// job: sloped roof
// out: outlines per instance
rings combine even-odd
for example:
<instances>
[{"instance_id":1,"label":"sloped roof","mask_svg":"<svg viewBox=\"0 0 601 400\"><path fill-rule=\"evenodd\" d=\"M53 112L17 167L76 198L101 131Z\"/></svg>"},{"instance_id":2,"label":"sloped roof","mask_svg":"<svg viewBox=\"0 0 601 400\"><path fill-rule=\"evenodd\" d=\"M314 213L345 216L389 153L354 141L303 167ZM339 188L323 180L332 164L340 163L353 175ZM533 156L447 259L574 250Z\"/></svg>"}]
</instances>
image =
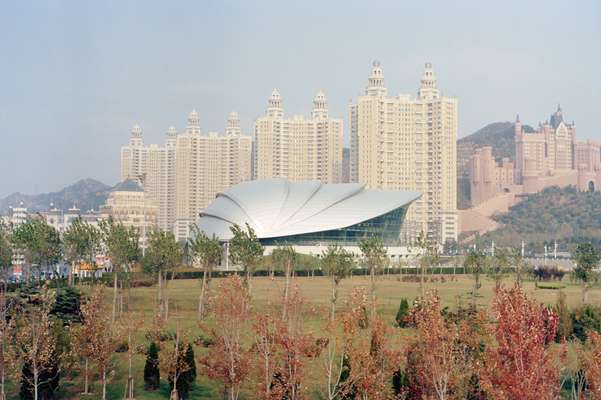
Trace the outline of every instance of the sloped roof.
<instances>
[{"instance_id":1,"label":"sloped roof","mask_svg":"<svg viewBox=\"0 0 601 400\"><path fill-rule=\"evenodd\" d=\"M134 180L130 179L128 179L119 183L114 187L111 190L111 192L125 191L134 192L143 192L144 190L140 184Z\"/></svg>"},{"instance_id":2,"label":"sloped roof","mask_svg":"<svg viewBox=\"0 0 601 400\"><path fill-rule=\"evenodd\" d=\"M290 182L284 179L265 180L244 182L218 194L216 198L200 215L198 227L209 236L214 235L225 241L231 239L230 227L234 224L242 226L247 223L254 229L258 238L272 238L345 228L379 216L409 204L421 196L419 192L402 191L368 190L361 184L356 183L340 184L323 184L317 181Z\"/></svg>"}]
</instances>

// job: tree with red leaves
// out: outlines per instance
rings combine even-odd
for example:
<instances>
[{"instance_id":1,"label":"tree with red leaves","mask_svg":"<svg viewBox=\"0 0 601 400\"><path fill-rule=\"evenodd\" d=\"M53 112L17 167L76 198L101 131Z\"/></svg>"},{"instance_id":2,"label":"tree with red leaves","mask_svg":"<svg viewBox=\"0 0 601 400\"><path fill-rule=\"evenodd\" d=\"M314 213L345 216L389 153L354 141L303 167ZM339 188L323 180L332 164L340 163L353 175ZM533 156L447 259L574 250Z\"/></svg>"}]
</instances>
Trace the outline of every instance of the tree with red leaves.
<instances>
[{"instance_id":1,"label":"tree with red leaves","mask_svg":"<svg viewBox=\"0 0 601 400\"><path fill-rule=\"evenodd\" d=\"M589 335L587 346L590 347L590 351L584 355L585 374L592 400L601 400L601 334L591 331Z\"/></svg>"},{"instance_id":2,"label":"tree with red leaves","mask_svg":"<svg viewBox=\"0 0 601 400\"><path fill-rule=\"evenodd\" d=\"M471 315L445 319L441 312L440 297L434 292L427 292L425 297L416 300L408 318L416 328L417 334L407 349L407 365L406 374L408 381L408 395L412 398L423 398L440 400L454 398L466 398L471 389L470 380L474 375L474 367L482 339L478 332L478 327L482 325L482 317L476 310Z\"/></svg>"},{"instance_id":3,"label":"tree with red leaves","mask_svg":"<svg viewBox=\"0 0 601 400\"><path fill-rule=\"evenodd\" d=\"M283 306L287 308L286 317L281 317L275 312L257 315L253 329L256 337L255 349L258 356L256 360L259 379L259 384L257 388L257 398L266 399L284 399L295 400L304 398L304 388L302 384L305 374L306 361L317 356L320 350L312 333L304 332L303 321L304 300L296 286L287 297Z\"/></svg>"},{"instance_id":4,"label":"tree with red leaves","mask_svg":"<svg viewBox=\"0 0 601 400\"><path fill-rule=\"evenodd\" d=\"M558 324L558 317L553 311L529 299L517 284L511 289L500 288L496 294L493 306L497 323L492 329L498 346L487 349L481 376L481 383L492 399L515 400L556 399L560 391L560 369L554 354L548 347L554 340Z\"/></svg>"},{"instance_id":5,"label":"tree with red leaves","mask_svg":"<svg viewBox=\"0 0 601 400\"><path fill-rule=\"evenodd\" d=\"M214 323L213 328L209 330L209 335L213 344L209 347L207 355L199 360L208 377L219 380L224 383L224 397L229 400L235 400L239 397L240 387L248 375L251 362L250 351L243 346L243 333L246 327L251 311L250 302L251 298L246 287L238 276L234 275L226 278L221 282L215 295L210 299L209 304Z\"/></svg>"},{"instance_id":6,"label":"tree with red leaves","mask_svg":"<svg viewBox=\"0 0 601 400\"><path fill-rule=\"evenodd\" d=\"M348 309L342 316L343 333L346 348L345 353L348 367L347 378L341 383L341 398L373 399L374 400L390 398L391 391L390 380L394 369L398 366L400 359L399 351L391 350L395 347L390 342L390 328L379 315L375 314L368 318L367 310L370 306L366 291L361 288L355 288L351 294L348 304Z\"/></svg>"}]
</instances>

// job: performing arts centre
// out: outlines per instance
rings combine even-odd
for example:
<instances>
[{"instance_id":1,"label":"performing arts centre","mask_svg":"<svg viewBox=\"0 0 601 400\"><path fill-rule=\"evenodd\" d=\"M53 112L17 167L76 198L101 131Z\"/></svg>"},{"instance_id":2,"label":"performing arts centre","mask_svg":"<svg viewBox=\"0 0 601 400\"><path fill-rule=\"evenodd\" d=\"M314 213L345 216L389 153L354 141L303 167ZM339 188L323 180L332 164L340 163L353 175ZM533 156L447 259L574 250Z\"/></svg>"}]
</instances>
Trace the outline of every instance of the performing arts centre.
<instances>
[{"instance_id":1,"label":"performing arts centre","mask_svg":"<svg viewBox=\"0 0 601 400\"><path fill-rule=\"evenodd\" d=\"M356 183L338 184L323 184L317 181L292 182L284 179L271 179L244 182L219 193L216 198L200 215L198 227L210 237L215 236L227 245L232 236L230 227L235 224L243 226L247 223L254 231L268 253L277 245L292 245L300 253L318 255L330 244L337 244L357 253L359 240L364 237L379 236L388 247L388 253L392 260L409 256L411 250L399 245L399 238L401 226L408 207L414 201L420 197L420 193L407 191L374 190L366 189L364 185Z\"/></svg>"}]
</instances>

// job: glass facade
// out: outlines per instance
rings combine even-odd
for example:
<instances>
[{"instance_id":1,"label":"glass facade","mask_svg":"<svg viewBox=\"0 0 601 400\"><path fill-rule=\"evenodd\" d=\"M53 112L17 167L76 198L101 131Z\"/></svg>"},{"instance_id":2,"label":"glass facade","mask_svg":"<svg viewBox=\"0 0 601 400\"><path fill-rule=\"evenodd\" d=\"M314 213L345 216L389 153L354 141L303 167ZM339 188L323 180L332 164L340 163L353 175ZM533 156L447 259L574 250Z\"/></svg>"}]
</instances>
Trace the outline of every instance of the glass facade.
<instances>
[{"instance_id":1,"label":"glass facade","mask_svg":"<svg viewBox=\"0 0 601 400\"><path fill-rule=\"evenodd\" d=\"M380 237L385 245L398 245L400 240L400 229L406 213L407 207L401 207L387 213L366 221L341 229L331 230L271 238L264 238L260 239L261 244L270 246L287 244L310 246L338 244L339 245L357 245L360 239L364 237Z\"/></svg>"}]
</instances>

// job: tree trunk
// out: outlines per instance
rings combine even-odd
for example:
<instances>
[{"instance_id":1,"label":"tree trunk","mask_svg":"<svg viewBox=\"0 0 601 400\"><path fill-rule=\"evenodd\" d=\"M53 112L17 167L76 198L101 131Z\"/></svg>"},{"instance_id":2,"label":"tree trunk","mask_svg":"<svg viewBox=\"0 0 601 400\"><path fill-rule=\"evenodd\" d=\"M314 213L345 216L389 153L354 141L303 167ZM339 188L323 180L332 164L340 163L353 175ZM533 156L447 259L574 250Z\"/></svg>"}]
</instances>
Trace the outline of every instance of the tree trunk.
<instances>
[{"instance_id":1,"label":"tree trunk","mask_svg":"<svg viewBox=\"0 0 601 400\"><path fill-rule=\"evenodd\" d=\"M290 279L290 267L289 263L286 264L285 275L285 289L284 294L283 315L283 319L287 318L288 302L289 293Z\"/></svg>"},{"instance_id":2,"label":"tree trunk","mask_svg":"<svg viewBox=\"0 0 601 400\"><path fill-rule=\"evenodd\" d=\"M84 390L83 394L89 394L89 362L87 357L85 358L84 373Z\"/></svg>"},{"instance_id":3,"label":"tree trunk","mask_svg":"<svg viewBox=\"0 0 601 400\"><path fill-rule=\"evenodd\" d=\"M420 265L421 273L420 284L421 294L422 298L425 298L425 285L424 281L425 275L425 266L422 262L422 265Z\"/></svg>"},{"instance_id":4,"label":"tree trunk","mask_svg":"<svg viewBox=\"0 0 601 400\"><path fill-rule=\"evenodd\" d=\"M331 307L330 320L333 321L335 317L336 298L337 296L336 289L336 284L335 279L336 278L332 277L331 296Z\"/></svg>"},{"instance_id":5,"label":"tree trunk","mask_svg":"<svg viewBox=\"0 0 601 400\"><path fill-rule=\"evenodd\" d=\"M68 286L73 286L73 263L71 263L69 267L68 280Z\"/></svg>"},{"instance_id":6,"label":"tree trunk","mask_svg":"<svg viewBox=\"0 0 601 400\"><path fill-rule=\"evenodd\" d=\"M248 290L249 296L251 293L251 279L252 275L250 271L250 268L247 268L246 275L246 282L245 282Z\"/></svg>"},{"instance_id":7,"label":"tree trunk","mask_svg":"<svg viewBox=\"0 0 601 400\"><path fill-rule=\"evenodd\" d=\"M4 364L3 364L1 369L0 384L0 400L6 400L5 389L5 373Z\"/></svg>"},{"instance_id":8,"label":"tree trunk","mask_svg":"<svg viewBox=\"0 0 601 400\"><path fill-rule=\"evenodd\" d=\"M134 399L133 375L132 370L133 346L131 329L128 329L128 368L127 391L127 399L129 400Z\"/></svg>"},{"instance_id":9,"label":"tree trunk","mask_svg":"<svg viewBox=\"0 0 601 400\"><path fill-rule=\"evenodd\" d=\"M583 281L582 286L582 304L586 304L587 302L587 288L586 283L587 282Z\"/></svg>"},{"instance_id":10,"label":"tree trunk","mask_svg":"<svg viewBox=\"0 0 601 400\"><path fill-rule=\"evenodd\" d=\"M371 266L370 270L371 286L371 293L372 303L371 314L372 320L375 316L376 310L376 291L375 272L375 268Z\"/></svg>"},{"instance_id":11,"label":"tree trunk","mask_svg":"<svg viewBox=\"0 0 601 400\"><path fill-rule=\"evenodd\" d=\"M115 267L113 273L114 274L113 293L113 297L112 318L112 322L114 323L116 319L117 304L118 286L118 282L117 271Z\"/></svg>"},{"instance_id":12,"label":"tree trunk","mask_svg":"<svg viewBox=\"0 0 601 400\"><path fill-rule=\"evenodd\" d=\"M206 265L203 272L203 276L201 286L201 290L199 298L198 313L198 320L200 320L203 318L204 310L204 300L207 281L207 269Z\"/></svg>"},{"instance_id":13,"label":"tree trunk","mask_svg":"<svg viewBox=\"0 0 601 400\"><path fill-rule=\"evenodd\" d=\"M160 269L158 272L158 315L163 318L164 310L163 296L162 291L163 289L162 284L163 286L162 272Z\"/></svg>"},{"instance_id":14,"label":"tree trunk","mask_svg":"<svg viewBox=\"0 0 601 400\"><path fill-rule=\"evenodd\" d=\"M39 375L34 361L34 369L33 373L34 377L34 400L38 400L38 383Z\"/></svg>"},{"instance_id":15,"label":"tree trunk","mask_svg":"<svg viewBox=\"0 0 601 400\"><path fill-rule=\"evenodd\" d=\"M165 312L165 319L168 319L169 313L169 297L168 290L164 292ZM175 279L175 271L171 270L171 284L173 284L173 280ZM168 280L165 274L165 289L167 286Z\"/></svg>"},{"instance_id":16,"label":"tree trunk","mask_svg":"<svg viewBox=\"0 0 601 400\"><path fill-rule=\"evenodd\" d=\"M102 370L102 400L106 400L106 367L103 367Z\"/></svg>"}]
</instances>

